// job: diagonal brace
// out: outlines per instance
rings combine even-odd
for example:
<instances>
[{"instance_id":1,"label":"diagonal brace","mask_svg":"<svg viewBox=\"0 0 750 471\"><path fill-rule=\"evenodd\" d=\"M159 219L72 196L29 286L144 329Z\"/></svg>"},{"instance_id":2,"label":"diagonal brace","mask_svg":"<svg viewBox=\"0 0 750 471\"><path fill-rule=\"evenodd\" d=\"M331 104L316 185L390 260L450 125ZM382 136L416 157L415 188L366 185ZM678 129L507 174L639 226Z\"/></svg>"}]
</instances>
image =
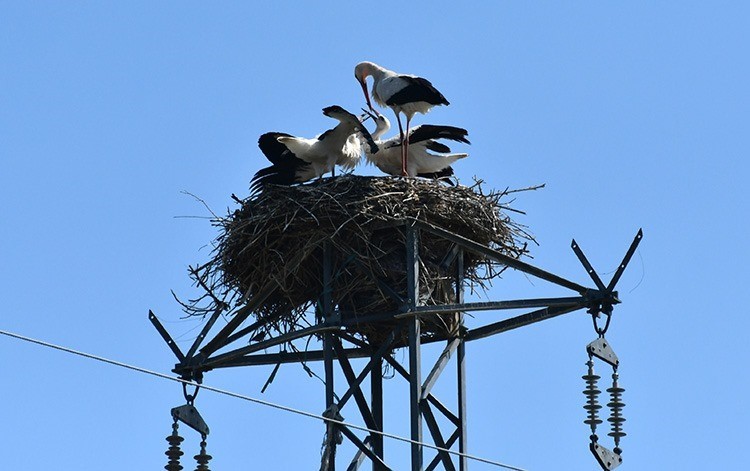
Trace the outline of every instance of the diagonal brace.
<instances>
[{"instance_id":1,"label":"diagonal brace","mask_svg":"<svg viewBox=\"0 0 750 471\"><path fill-rule=\"evenodd\" d=\"M376 352L371 355L371 359L354 382L350 384L349 390L342 396L338 404L339 409L343 409L344 405L353 394L355 387L359 389L361 384L367 376L372 371L375 364L380 362L387 351L390 350L400 329L398 327L393 331L391 332L384 343L380 346ZM340 341L333 344L338 358L349 358L349 356L343 348L343 347Z\"/></svg>"},{"instance_id":2,"label":"diagonal brace","mask_svg":"<svg viewBox=\"0 0 750 471\"><path fill-rule=\"evenodd\" d=\"M457 426L460 424L459 418L453 413L433 395L430 394L425 398L450 421ZM390 356L385 356L384 358L394 369L397 372L405 379L409 381L410 377L409 373L400 363Z\"/></svg>"},{"instance_id":3,"label":"diagonal brace","mask_svg":"<svg viewBox=\"0 0 750 471\"><path fill-rule=\"evenodd\" d=\"M336 352L339 363L356 401L366 425L370 429L379 429L369 407L367 400L362 392L350 363L343 350L340 339L336 338L332 343L333 347Z\"/></svg>"},{"instance_id":4,"label":"diagonal brace","mask_svg":"<svg viewBox=\"0 0 750 471\"><path fill-rule=\"evenodd\" d=\"M445 451L447 448L438 424L428 402L423 400L424 401L420 401L420 407L436 446L439 447L438 454L443 463L445 470L450 471L455 471L455 467L452 461L450 454Z\"/></svg>"},{"instance_id":5,"label":"diagonal brace","mask_svg":"<svg viewBox=\"0 0 750 471\"><path fill-rule=\"evenodd\" d=\"M363 453L374 462L379 464L385 469L390 471L392 469L386 465L382 460L373 453L371 449L350 430L347 426L343 425L337 424L337 427L341 432L346 437Z\"/></svg>"},{"instance_id":6,"label":"diagonal brace","mask_svg":"<svg viewBox=\"0 0 750 471\"><path fill-rule=\"evenodd\" d=\"M455 338L448 342L448 343L443 351L423 384L422 389L421 400L425 400L430 393L432 388L453 354L462 340L459 338Z\"/></svg>"},{"instance_id":7,"label":"diagonal brace","mask_svg":"<svg viewBox=\"0 0 750 471\"><path fill-rule=\"evenodd\" d=\"M460 436L460 428L458 428L449 438L446 442L445 447L446 449L450 449L459 438ZM431 471L436 469L441 460L440 454L438 453L425 469L425 471Z\"/></svg>"}]
</instances>

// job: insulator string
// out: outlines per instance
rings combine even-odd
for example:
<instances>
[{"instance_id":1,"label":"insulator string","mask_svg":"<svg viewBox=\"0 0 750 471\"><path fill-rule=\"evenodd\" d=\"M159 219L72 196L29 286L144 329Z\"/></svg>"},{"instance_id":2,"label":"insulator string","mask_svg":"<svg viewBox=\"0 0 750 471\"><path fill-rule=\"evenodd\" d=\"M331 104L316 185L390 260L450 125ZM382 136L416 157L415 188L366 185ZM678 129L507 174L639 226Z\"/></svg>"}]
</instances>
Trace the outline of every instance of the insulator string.
<instances>
[{"instance_id":1,"label":"insulator string","mask_svg":"<svg viewBox=\"0 0 750 471\"><path fill-rule=\"evenodd\" d=\"M584 409L587 411L587 419L583 422L591 427L592 437L591 435L592 441L596 441L596 426L602 423L602 420L598 416L598 412L602 407L598 401L598 396L602 393L598 388L598 381L601 376L594 374L594 362L590 359L586 364L588 367L588 373L582 377L586 382L586 388L583 392L587 399Z\"/></svg>"},{"instance_id":2,"label":"insulator string","mask_svg":"<svg viewBox=\"0 0 750 471\"><path fill-rule=\"evenodd\" d=\"M615 445L614 452L620 455L621 451L619 446L620 438L626 435L626 433L622 431L622 425L625 419L622 415L622 410L626 404L622 400L622 393L624 392L624 388L620 387L618 383L618 374L616 371L612 374L613 382L612 387L607 389L610 394L610 402L606 405L610 408L611 414L608 420L611 426L611 431L607 434L613 438Z\"/></svg>"},{"instance_id":3,"label":"insulator string","mask_svg":"<svg viewBox=\"0 0 750 471\"><path fill-rule=\"evenodd\" d=\"M180 448L180 443L185 439L178 434L178 429L179 425L177 419L174 419L172 427L172 433L166 439L170 446L169 447L167 452L165 453L169 459L168 464L163 468L168 471L181 471L183 468L180 463L180 459L183 454Z\"/></svg>"}]
</instances>

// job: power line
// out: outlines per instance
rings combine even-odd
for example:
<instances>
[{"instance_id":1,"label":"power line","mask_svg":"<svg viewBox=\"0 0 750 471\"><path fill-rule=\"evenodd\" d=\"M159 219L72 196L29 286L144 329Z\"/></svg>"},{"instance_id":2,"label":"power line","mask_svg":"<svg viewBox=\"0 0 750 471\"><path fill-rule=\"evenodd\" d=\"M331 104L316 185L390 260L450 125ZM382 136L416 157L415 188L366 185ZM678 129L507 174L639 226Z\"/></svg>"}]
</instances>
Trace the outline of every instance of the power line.
<instances>
[{"instance_id":1,"label":"power line","mask_svg":"<svg viewBox=\"0 0 750 471\"><path fill-rule=\"evenodd\" d=\"M411 439L338 420L264 400L255 398L230 391L186 380L155 371L62 346L0 329L0 334L23 341L112 365L160 378L211 391L231 397L307 417L344 426L365 432L378 434L384 437L412 444L416 444L439 451L444 452L472 460L515 471L527 471L523 469L484 458L436 446L428 443L420 442Z\"/></svg>"}]
</instances>

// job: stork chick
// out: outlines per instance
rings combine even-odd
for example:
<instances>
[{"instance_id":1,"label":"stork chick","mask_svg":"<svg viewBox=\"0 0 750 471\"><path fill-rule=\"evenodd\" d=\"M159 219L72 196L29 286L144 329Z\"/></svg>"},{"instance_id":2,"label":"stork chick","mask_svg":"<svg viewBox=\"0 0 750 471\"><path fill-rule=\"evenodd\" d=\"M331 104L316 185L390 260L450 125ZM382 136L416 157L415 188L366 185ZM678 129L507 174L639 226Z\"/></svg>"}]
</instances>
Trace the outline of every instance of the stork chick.
<instances>
[{"instance_id":1,"label":"stork chick","mask_svg":"<svg viewBox=\"0 0 750 471\"><path fill-rule=\"evenodd\" d=\"M451 149L446 145L436 140L441 139L446 139L461 143L470 144L467 138L468 132L464 129L452 126L424 124L411 129L408 138L410 145L408 149L408 158L406 174L412 177L439 178L453 175L452 164L458 160L467 157L467 153L451 153ZM402 175L401 160L402 146L400 138L396 136L385 140L380 139L390 128L390 123L386 117L380 114L375 115L368 113L376 124L376 128L372 135L379 149L376 153L365 149L366 159L385 173L392 175Z\"/></svg>"}]
</instances>

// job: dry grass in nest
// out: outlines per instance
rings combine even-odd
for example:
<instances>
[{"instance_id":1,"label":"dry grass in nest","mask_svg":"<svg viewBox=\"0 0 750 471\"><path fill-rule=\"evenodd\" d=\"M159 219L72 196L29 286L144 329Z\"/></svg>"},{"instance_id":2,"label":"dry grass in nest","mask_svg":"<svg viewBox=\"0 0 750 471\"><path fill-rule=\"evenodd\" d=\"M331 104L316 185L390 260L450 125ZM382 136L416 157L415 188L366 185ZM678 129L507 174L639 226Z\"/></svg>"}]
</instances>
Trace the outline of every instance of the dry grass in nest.
<instances>
[{"instance_id":1,"label":"dry grass in nest","mask_svg":"<svg viewBox=\"0 0 750 471\"><path fill-rule=\"evenodd\" d=\"M525 254L528 241L533 240L525 230L508 216L507 197L512 191L483 193L479 181L472 187L450 186L423 179L345 175L296 186L269 186L261 193L242 201L239 209L215 221L220 229L212 259L202 267L191 269L192 276L207 294L185 306L191 314L200 314L220 303L241 306L258 293L271 289L273 293L253 312L257 318L268 320L268 328L284 332L315 324L314 309L321 299L323 288L323 250L328 241L332 246L333 303L345 320L373 314L398 313L401 308L373 278L372 274L387 284L402 297L406 298L405 239L404 222L414 219L448 230L517 258ZM431 305L455 302L455 265L441 268L441 263L452 247L452 242L422 231L420 238L420 304ZM504 268L467 251L464 261L466 282L481 289ZM456 329L456 314L423 318L422 331L425 337L447 337ZM395 319L378 324L362 323L348 327L349 332L376 344L389 334Z\"/></svg>"}]
</instances>

